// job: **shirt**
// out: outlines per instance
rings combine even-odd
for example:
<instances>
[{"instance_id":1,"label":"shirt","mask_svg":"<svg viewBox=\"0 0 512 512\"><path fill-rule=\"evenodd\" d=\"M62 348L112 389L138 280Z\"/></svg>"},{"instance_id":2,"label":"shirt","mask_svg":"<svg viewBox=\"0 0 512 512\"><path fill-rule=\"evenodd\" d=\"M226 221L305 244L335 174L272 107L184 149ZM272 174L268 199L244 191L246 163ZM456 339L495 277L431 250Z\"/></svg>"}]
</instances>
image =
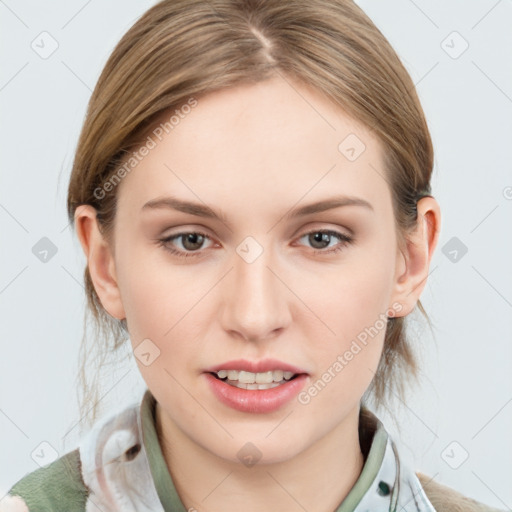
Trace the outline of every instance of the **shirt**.
<instances>
[{"instance_id":1,"label":"shirt","mask_svg":"<svg viewBox=\"0 0 512 512\"><path fill-rule=\"evenodd\" d=\"M43 467L29 473L11 487L6 498L0 502L0 512L99 512L189 512L180 500L164 458L155 427L155 398L147 388L140 403L131 405L116 413L100 419L82 439L78 447ZM365 460L360 476L335 512L436 512L414 471L401 462L395 443L378 418L365 407L361 407L359 421L359 439Z\"/></svg>"}]
</instances>

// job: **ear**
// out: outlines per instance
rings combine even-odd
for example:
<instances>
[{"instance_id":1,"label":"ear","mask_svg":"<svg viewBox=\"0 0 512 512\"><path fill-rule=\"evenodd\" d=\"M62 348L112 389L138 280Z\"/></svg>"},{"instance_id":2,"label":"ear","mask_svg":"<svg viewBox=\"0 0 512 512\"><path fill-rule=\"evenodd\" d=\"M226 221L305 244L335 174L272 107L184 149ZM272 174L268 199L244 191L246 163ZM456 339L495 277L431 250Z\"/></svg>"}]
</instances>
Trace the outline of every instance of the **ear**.
<instances>
[{"instance_id":1,"label":"ear","mask_svg":"<svg viewBox=\"0 0 512 512\"><path fill-rule=\"evenodd\" d=\"M402 305L399 316L405 316L413 310L426 284L431 260L439 238L441 217L439 204L433 197L429 196L420 199L417 203L417 221L415 229L406 235L406 246L397 250L397 259L394 284L395 283L392 301L397 302Z\"/></svg>"},{"instance_id":2,"label":"ear","mask_svg":"<svg viewBox=\"0 0 512 512\"><path fill-rule=\"evenodd\" d=\"M115 270L115 260L110 247L99 230L98 223L96 216L96 209L90 205L80 205L76 210L74 216L77 234L87 259L89 271L95 290L99 298L101 303L109 315L120 320L126 317L122 303L117 281Z\"/></svg>"}]
</instances>

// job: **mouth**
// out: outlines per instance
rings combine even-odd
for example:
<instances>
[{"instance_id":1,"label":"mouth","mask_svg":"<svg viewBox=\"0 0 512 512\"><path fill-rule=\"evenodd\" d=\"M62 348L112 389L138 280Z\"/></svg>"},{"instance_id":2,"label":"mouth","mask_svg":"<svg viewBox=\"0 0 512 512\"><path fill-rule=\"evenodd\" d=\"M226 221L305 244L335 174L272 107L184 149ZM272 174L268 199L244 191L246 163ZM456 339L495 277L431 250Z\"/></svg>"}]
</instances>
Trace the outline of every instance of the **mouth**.
<instances>
[{"instance_id":1,"label":"mouth","mask_svg":"<svg viewBox=\"0 0 512 512\"><path fill-rule=\"evenodd\" d=\"M255 372L232 370L220 370L216 372L208 372L216 378L234 387L250 390L264 390L277 387L296 378L300 374L289 371L278 370L254 373Z\"/></svg>"},{"instance_id":2,"label":"mouth","mask_svg":"<svg viewBox=\"0 0 512 512\"><path fill-rule=\"evenodd\" d=\"M240 359L229 361L204 369L203 374L212 393L221 403L236 410L247 413L270 413L279 409L292 401L295 396L300 392L309 381L311 375L301 368L276 359L265 359L257 361Z\"/></svg>"}]
</instances>

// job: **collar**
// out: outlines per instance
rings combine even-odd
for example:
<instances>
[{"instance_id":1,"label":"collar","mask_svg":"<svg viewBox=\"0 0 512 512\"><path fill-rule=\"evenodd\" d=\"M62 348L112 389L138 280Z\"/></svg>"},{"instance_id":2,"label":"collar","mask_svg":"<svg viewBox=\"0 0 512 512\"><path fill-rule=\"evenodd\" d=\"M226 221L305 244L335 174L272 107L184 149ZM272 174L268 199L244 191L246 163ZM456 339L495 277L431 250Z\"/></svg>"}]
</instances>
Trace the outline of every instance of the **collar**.
<instances>
[{"instance_id":1,"label":"collar","mask_svg":"<svg viewBox=\"0 0 512 512\"><path fill-rule=\"evenodd\" d=\"M147 388L141 402L98 422L80 444L83 479L94 497L94 504L101 507L104 512L119 510L136 510L140 512L187 512L179 497L166 464L156 431L155 412L156 400ZM359 419L359 434L361 447L365 460L361 474L347 496L334 512L403 512L436 512L426 496L416 475L412 469L401 463L396 446L379 419L368 409L362 406Z\"/></svg>"}]
</instances>

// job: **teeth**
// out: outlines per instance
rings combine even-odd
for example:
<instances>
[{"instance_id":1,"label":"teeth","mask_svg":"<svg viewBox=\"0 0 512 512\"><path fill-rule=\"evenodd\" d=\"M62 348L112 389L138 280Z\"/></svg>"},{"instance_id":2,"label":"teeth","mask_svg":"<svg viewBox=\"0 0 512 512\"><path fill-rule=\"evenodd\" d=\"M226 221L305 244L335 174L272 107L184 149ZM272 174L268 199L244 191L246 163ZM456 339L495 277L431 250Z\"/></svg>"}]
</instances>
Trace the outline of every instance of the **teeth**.
<instances>
[{"instance_id":1,"label":"teeth","mask_svg":"<svg viewBox=\"0 0 512 512\"><path fill-rule=\"evenodd\" d=\"M242 388L240 389L257 390L261 390L268 389L280 386L282 384L274 382L266 384L251 383L247 384L248 383L242 383L238 381L227 381L227 383L235 387Z\"/></svg>"},{"instance_id":2,"label":"teeth","mask_svg":"<svg viewBox=\"0 0 512 512\"><path fill-rule=\"evenodd\" d=\"M267 372L261 373L256 373L255 376L255 382L259 384L268 384L273 382L273 374L272 370Z\"/></svg>"},{"instance_id":3,"label":"teeth","mask_svg":"<svg viewBox=\"0 0 512 512\"><path fill-rule=\"evenodd\" d=\"M218 377L221 379L227 378L228 381L236 381L228 383L235 385L240 384L247 389L267 389L269 384L274 384L279 385L283 380L289 380L294 376L294 372L279 370L256 373L244 371L230 370L221 370L216 372Z\"/></svg>"},{"instance_id":4,"label":"teeth","mask_svg":"<svg viewBox=\"0 0 512 512\"><path fill-rule=\"evenodd\" d=\"M278 370L273 372L273 376L275 381L279 381L283 380L284 373L282 370Z\"/></svg>"},{"instance_id":5,"label":"teeth","mask_svg":"<svg viewBox=\"0 0 512 512\"><path fill-rule=\"evenodd\" d=\"M251 372L241 371L240 370L238 377L238 379L229 379L232 380L238 380L240 383L251 384L255 383L256 374Z\"/></svg>"}]
</instances>

